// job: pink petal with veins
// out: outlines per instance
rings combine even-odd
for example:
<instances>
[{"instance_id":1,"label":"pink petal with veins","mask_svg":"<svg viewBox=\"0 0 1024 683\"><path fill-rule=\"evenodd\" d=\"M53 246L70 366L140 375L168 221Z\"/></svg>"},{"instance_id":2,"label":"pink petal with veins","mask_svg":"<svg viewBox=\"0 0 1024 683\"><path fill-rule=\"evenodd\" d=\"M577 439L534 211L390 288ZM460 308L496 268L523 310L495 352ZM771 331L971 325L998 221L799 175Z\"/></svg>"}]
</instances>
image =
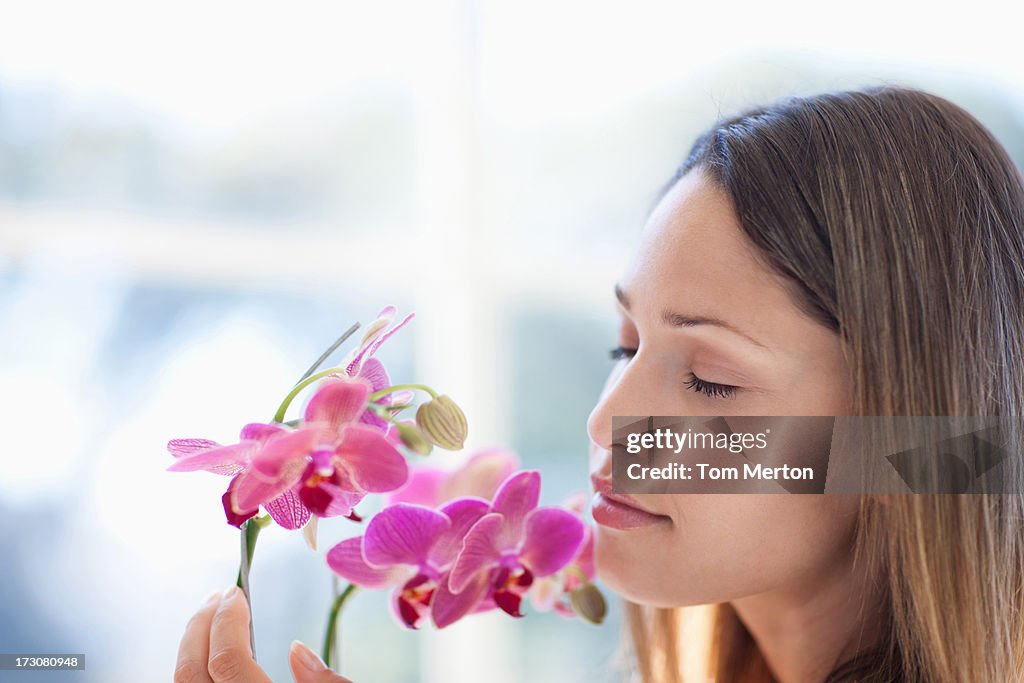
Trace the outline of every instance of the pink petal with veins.
<instances>
[{"instance_id":1,"label":"pink petal with veins","mask_svg":"<svg viewBox=\"0 0 1024 683\"><path fill-rule=\"evenodd\" d=\"M576 555L584 540L584 524L579 518L564 509L553 506L538 508L528 515L525 525L525 537L519 555L520 561L529 568L535 577L547 576L566 566Z\"/></svg>"},{"instance_id":2,"label":"pink petal with veins","mask_svg":"<svg viewBox=\"0 0 1024 683\"><path fill-rule=\"evenodd\" d=\"M483 571L474 578L458 593L452 593L448 586L447 576L442 575L431 602L431 617L436 627L440 629L454 623L477 608L481 602L487 595L489 574Z\"/></svg>"},{"instance_id":3,"label":"pink petal with veins","mask_svg":"<svg viewBox=\"0 0 1024 683\"><path fill-rule=\"evenodd\" d=\"M431 546L451 525L450 519L441 513L423 506L401 503L382 510L370 520L364 535L363 548L364 558L370 566L381 567L397 564L421 565L426 562Z\"/></svg>"},{"instance_id":4,"label":"pink petal with veins","mask_svg":"<svg viewBox=\"0 0 1024 683\"><path fill-rule=\"evenodd\" d=\"M354 483L363 490L370 492L386 492L395 490L407 481L409 474L408 464L399 451L378 431L365 425L351 424L345 428L341 442L338 446L333 461L340 464Z\"/></svg>"},{"instance_id":5,"label":"pink petal with veins","mask_svg":"<svg viewBox=\"0 0 1024 683\"><path fill-rule=\"evenodd\" d=\"M277 475L268 478L254 469L249 470L241 474L236 485L232 491L231 502L236 512L250 509L270 501L276 498L299 482L305 469L305 462L299 459L295 459L288 463L284 464Z\"/></svg>"},{"instance_id":6,"label":"pink petal with veins","mask_svg":"<svg viewBox=\"0 0 1024 683\"><path fill-rule=\"evenodd\" d=\"M173 439L168 442L167 447L168 451L176 458L181 458L196 454L210 449L220 447L218 442L205 439L193 439Z\"/></svg>"},{"instance_id":7,"label":"pink petal with veins","mask_svg":"<svg viewBox=\"0 0 1024 683\"><path fill-rule=\"evenodd\" d=\"M337 430L358 418L365 409L366 399L372 388L367 380L356 377L328 377L310 399L304 413L304 421L308 424L317 424Z\"/></svg>"},{"instance_id":8,"label":"pink petal with veins","mask_svg":"<svg viewBox=\"0 0 1024 683\"><path fill-rule=\"evenodd\" d=\"M496 544L500 532L505 522L503 515L496 513L487 513L472 526L467 534L462 548L452 568L449 579L449 589L455 593L461 592L474 580L479 572L487 571L499 561L501 553Z\"/></svg>"},{"instance_id":9,"label":"pink petal with veins","mask_svg":"<svg viewBox=\"0 0 1024 683\"><path fill-rule=\"evenodd\" d=\"M505 523L496 542L501 550L514 550L521 541L526 517L538 505L540 489L540 473L535 470L523 470L505 480L496 493L492 505L492 510L503 515L505 519Z\"/></svg>"},{"instance_id":10,"label":"pink petal with veins","mask_svg":"<svg viewBox=\"0 0 1024 683\"><path fill-rule=\"evenodd\" d=\"M295 467L298 461L304 469L307 456L331 433L325 430L316 428L303 428L288 433L268 441L256 452L252 459L253 469L265 478L276 478Z\"/></svg>"},{"instance_id":11,"label":"pink petal with veins","mask_svg":"<svg viewBox=\"0 0 1024 683\"><path fill-rule=\"evenodd\" d=\"M243 443L221 446L198 452L192 455L181 457L166 469L175 472L181 472L203 470L216 471L224 474L237 473L248 463L251 452L258 446L252 442L243 442Z\"/></svg>"},{"instance_id":12,"label":"pink petal with veins","mask_svg":"<svg viewBox=\"0 0 1024 683\"><path fill-rule=\"evenodd\" d=\"M327 562L332 570L346 580L361 587L372 589L380 589L408 579L415 569L406 567L396 566L379 568L370 566L364 559L362 551L362 535L342 541L329 550L326 556Z\"/></svg>"},{"instance_id":13,"label":"pink petal with veins","mask_svg":"<svg viewBox=\"0 0 1024 683\"><path fill-rule=\"evenodd\" d=\"M439 537L430 550L429 559L434 566L441 570L448 568L455 560L462 548L463 542L471 527L481 518L489 512L489 503L483 499L466 497L453 501L441 508L440 512L448 517L451 521L451 525L448 530Z\"/></svg>"},{"instance_id":14,"label":"pink petal with veins","mask_svg":"<svg viewBox=\"0 0 1024 683\"><path fill-rule=\"evenodd\" d=\"M277 524L286 529L293 530L303 527L311 517L310 511L301 501L293 488L285 491L282 495L262 504L267 512Z\"/></svg>"},{"instance_id":15,"label":"pink petal with veins","mask_svg":"<svg viewBox=\"0 0 1024 683\"><path fill-rule=\"evenodd\" d=\"M286 433L290 430L277 424L259 423L249 423L242 428L240 435L241 440L254 440L263 442L272 438Z\"/></svg>"}]
</instances>

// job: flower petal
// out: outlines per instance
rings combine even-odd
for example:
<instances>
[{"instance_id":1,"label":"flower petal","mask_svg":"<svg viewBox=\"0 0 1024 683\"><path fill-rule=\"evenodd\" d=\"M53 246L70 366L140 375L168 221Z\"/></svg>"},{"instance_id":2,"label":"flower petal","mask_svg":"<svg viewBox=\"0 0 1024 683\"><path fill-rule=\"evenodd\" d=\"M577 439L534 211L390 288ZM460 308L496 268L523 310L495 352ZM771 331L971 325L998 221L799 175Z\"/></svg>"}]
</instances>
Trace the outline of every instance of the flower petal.
<instances>
[{"instance_id":1,"label":"flower petal","mask_svg":"<svg viewBox=\"0 0 1024 683\"><path fill-rule=\"evenodd\" d=\"M495 513L488 513L479 519L470 529L466 535L462 549L452 567L449 578L449 589L455 593L461 592L474 581L478 573L489 570L500 558L501 554L495 543L505 521L502 515Z\"/></svg>"},{"instance_id":2,"label":"flower petal","mask_svg":"<svg viewBox=\"0 0 1024 683\"><path fill-rule=\"evenodd\" d=\"M449 588L447 575L442 575L431 602L431 616L436 628L443 628L459 620L464 616L473 612L487 596L489 585L489 572L479 572L460 593L452 593Z\"/></svg>"},{"instance_id":3,"label":"flower petal","mask_svg":"<svg viewBox=\"0 0 1024 683\"><path fill-rule=\"evenodd\" d=\"M365 408L367 397L371 391L370 382L357 377L328 377L311 398L304 412L304 422L311 424L320 424L337 430L359 417Z\"/></svg>"},{"instance_id":4,"label":"flower petal","mask_svg":"<svg viewBox=\"0 0 1024 683\"><path fill-rule=\"evenodd\" d=\"M335 462L340 460L343 467L356 485L367 492L388 492L397 489L407 481L409 474L408 464L402 454L378 431L365 425L351 424L345 428L341 441L336 450Z\"/></svg>"},{"instance_id":5,"label":"flower petal","mask_svg":"<svg viewBox=\"0 0 1024 683\"><path fill-rule=\"evenodd\" d=\"M371 519L364 535L363 553L366 560L371 566L381 567L397 564L405 564L419 566L425 563L432 545L451 525L449 518L441 513L424 506L402 503L385 508Z\"/></svg>"},{"instance_id":6,"label":"flower petal","mask_svg":"<svg viewBox=\"0 0 1024 683\"><path fill-rule=\"evenodd\" d=\"M242 428L240 435L240 440L253 440L262 442L291 431L277 424L269 423L249 423Z\"/></svg>"},{"instance_id":7,"label":"flower petal","mask_svg":"<svg viewBox=\"0 0 1024 683\"><path fill-rule=\"evenodd\" d=\"M448 530L439 537L431 549L429 556L431 563L439 569L445 569L453 563L461 550L463 542L470 528L481 518L489 512L489 503L483 499L466 497L450 502L439 510L451 520L451 525Z\"/></svg>"},{"instance_id":8,"label":"flower petal","mask_svg":"<svg viewBox=\"0 0 1024 683\"><path fill-rule=\"evenodd\" d=\"M167 471L179 472L203 470L215 471L224 474L235 474L248 464L250 453L256 449L255 443L242 443L215 447L182 457L168 467Z\"/></svg>"},{"instance_id":9,"label":"flower petal","mask_svg":"<svg viewBox=\"0 0 1024 683\"><path fill-rule=\"evenodd\" d=\"M441 488L440 499L446 501L465 496L476 496L489 500L493 499L498 488L518 467L518 460L514 453L502 448L490 448L474 453L463 466L453 472Z\"/></svg>"},{"instance_id":10,"label":"flower petal","mask_svg":"<svg viewBox=\"0 0 1024 683\"><path fill-rule=\"evenodd\" d=\"M370 358L363 363L359 371L357 376L367 380L371 386L371 392L388 387L391 385L389 376L382 362L375 358ZM377 402L385 404L390 403L391 399L391 394L386 394Z\"/></svg>"},{"instance_id":11,"label":"flower petal","mask_svg":"<svg viewBox=\"0 0 1024 683\"><path fill-rule=\"evenodd\" d=\"M307 457L325 437L328 433L324 429L314 428L303 428L288 433L268 441L259 448L252 459L253 469L265 477L272 478L282 476L301 464L301 469L305 468Z\"/></svg>"},{"instance_id":12,"label":"flower petal","mask_svg":"<svg viewBox=\"0 0 1024 683\"><path fill-rule=\"evenodd\" d=\"M401 321L385 333L379 336L371 345L368 351L370 355L374 354L381 344L411 320L415 315L414 313L410 313Z\"/></svg>"},{"instance_id":13,"label":"flower petal","mask_svg":"<svg viewBox=\"0 0 1024 683\"><path fill-rule=\"evenodd\" d=\"M168 442L167 447L168 451L176 458L181 458L185 457L220 446L219 442L205 439L173 439Z\"/></svg>"},{"instance_id":14,"label":"flower petal","mask_svg":"<svg viewBox=\"0 0 1024 683\"><path fill-rule=\"evenodd\" d=\"M250 509L266 503L276 498L299 482L304 468L299 462L300 467L292 467L283 471L279 476L271 478L264 477L254 470L249 470L240 474L237 484L232 491L231 503L236 512Z\"/></svg>"},{"instance_id":15,"label":"flower petal","mask_svg":"<svg viewBox=\"0 0 1024 683\"><path fill-rule=\"evenodd\" d=\"M415 503L433 507L441 502L438 493L440 486L448 473L440 468L418 468L412 470L405 485L389 494L387 498L387 504L402 502Z\"/></svg>"},{"instance_id":16,"label":"flower petal","mask_svg":"<svg viewBox=\"0 0 1024 683\"><path fill-rule=\"evenodd\" d=\"M310 510L302 503L294 488L285 491L282 495L263 504L263 506L267 512L277 524L286 529L293 530L303 527L309 520L311 516Z\"/></svg>"},{"instance_id":17,"label":"flower petal","mask_svg":"<svg viewBox=\"0 0 1024 683\"><path fill-rule=\"evenodd\" d=\"M327 562L330 568L341 577L352 583L365 588L378 589L404 581L411 571L406 568L398 567L373 567L367 564L362 554L362 535L341 541L329 550L326 555Z\"/></svg>"},{"instance_id":18,"label":"flower petal","mask_svg":"<svg viewBox=\"0 0 1024 683\"><path fill-rule=\"evenodd\" d=\"M516 473L503 482L496 493L492 505L492 510L503 515L506 521L497 542L499 547L504 550L514 549L522 540L525 517L538 505L540 489L540 473L535 470L525 470Z\"/></svg>"},{"instance_id":19,"label":"flower petal","mask_svg":"<svg viewBox=\"0 0 1024 683\"><path fill-rule=\"evenodd\" d=\"M233 491L241 475L236 475L229 484L228 488L222 496L222 503L228 523L238 528L247 520L257 514L258 510L258 506L251 509L237 512L233 509L231 500Z\"/></svg>"},{"instance_id":20,"label":"flower petal","mask_svg":"<svg viewBox=\"0 0 1024 683\"><path fill-rule=\"evenodd\" d=\"M341 516L348 516L353 512L353 508L366 496L366 492L360 489L350 478L344 469L335 468L335 472L332 479L320 482L319 487L329 493L331 497L331 502L320 516L324 517Z\"/></svg>"},{"instance_id":21,"label":"flower petal","mask_svg":"<svg viewBox=\"0 0 1024 683\"><path fill-rule=\"evenodd\" d=\"M528 515L525 524L525 537L519 556L520 561L537 577L547 576L566 566L576 555L584 540L584 524L577 516L561 508L552 506L537 508Z\"/></svg>"}]
</instances>

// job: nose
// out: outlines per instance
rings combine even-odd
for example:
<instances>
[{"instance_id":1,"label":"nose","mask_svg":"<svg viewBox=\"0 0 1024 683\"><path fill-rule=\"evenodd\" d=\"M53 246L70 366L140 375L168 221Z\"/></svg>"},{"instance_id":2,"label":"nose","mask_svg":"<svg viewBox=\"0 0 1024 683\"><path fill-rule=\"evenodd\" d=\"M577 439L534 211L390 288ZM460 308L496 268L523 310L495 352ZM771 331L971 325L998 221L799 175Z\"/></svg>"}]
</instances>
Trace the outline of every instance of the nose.
<instances>
[{"instance_id":1,"label":"nose","mask_svg":"<svg viewBox=\"0 0 1024 683\"><path fill-rule=\"evenodd\" d=\"M599 399L587 418L587 429L590 445L589 450L590 472L610 479L612 467L611 456L613 440L613 416L630 416L654 414L645 412L654 408L650 403L653 396L650 385L645 388L643 376L643 367L639 362L640 352L628 363L619 363L606 380Z\"/></svg>"}]
</instances>

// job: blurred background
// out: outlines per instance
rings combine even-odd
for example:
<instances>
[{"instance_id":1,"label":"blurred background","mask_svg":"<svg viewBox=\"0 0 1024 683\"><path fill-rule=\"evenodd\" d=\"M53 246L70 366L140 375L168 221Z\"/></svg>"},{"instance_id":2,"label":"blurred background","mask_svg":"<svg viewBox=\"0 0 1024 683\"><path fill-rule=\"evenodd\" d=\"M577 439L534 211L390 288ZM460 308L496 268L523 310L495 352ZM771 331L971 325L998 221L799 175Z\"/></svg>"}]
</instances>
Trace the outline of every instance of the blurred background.
<instances>
[{"instance_id":1,"label":"blurred background","mask_svg":"<svg viewBox=\"0 0 1024 683\"><path fill-rule=\"evenodd\" d=\"M170 681L183 626L207 593L234 580L239 538L222 518L223 477L166 473L168 438L192 436L231 442L244 422L265 420L313 359L354 320L367 324L386 303L418 316L380 351L395 381L423 381L456 398L470 418L468 449L505 444L545 475L542 502L557 503L586 486L586 419L611 364L606 351L617 343L611 286L624 266L658 189L682 159L695 135L720 115L784 95L883 83L914 84L953 99L980 117L1020 160L1024 157L1024 71L1019 69L1019 26L992 0L945 13L932 3L867 1L839 9L806 0L719 5L713 3L444 0L357 2L55 2L3 3L0 15L0 407L6 419L0 449L0 652L84 652L88 668L75 673L0 674L0 680ZM407 632L387 612L384 593L355 595L341 623L343 672L357 682L620 681L618 605L601 628L536 612L517 622L499 614L478 615L441 632ZM261 536L252 577L258 654L273 680L287 681L287 644L296 637L318 649L331 586L322 551L361 529L350 521L331 519L321 525L319 554L307 549L301 537L272 527Z\"/></svg>"}]
</instances>

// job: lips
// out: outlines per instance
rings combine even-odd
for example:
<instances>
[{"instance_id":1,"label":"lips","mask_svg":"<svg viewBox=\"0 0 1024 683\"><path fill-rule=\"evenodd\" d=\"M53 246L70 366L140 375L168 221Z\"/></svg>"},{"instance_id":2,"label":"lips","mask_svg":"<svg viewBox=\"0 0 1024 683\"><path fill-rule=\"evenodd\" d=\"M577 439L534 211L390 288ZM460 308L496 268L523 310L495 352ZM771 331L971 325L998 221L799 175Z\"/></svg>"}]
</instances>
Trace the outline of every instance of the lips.
<instances>
[{"instance_id":1,"label":"lips","mask_svg":"<svg viewBox=\"0 0 1024 683\"><path fill-rule=\"evenodd\" d=\"M623 494L612 493L612 481L593 475L591 479L595 493L591 509L594 520L600 525L623 530L634 529L672 522L669 517L655 513L642 507L630 496Z\"/></svg>"}]
</instances>

